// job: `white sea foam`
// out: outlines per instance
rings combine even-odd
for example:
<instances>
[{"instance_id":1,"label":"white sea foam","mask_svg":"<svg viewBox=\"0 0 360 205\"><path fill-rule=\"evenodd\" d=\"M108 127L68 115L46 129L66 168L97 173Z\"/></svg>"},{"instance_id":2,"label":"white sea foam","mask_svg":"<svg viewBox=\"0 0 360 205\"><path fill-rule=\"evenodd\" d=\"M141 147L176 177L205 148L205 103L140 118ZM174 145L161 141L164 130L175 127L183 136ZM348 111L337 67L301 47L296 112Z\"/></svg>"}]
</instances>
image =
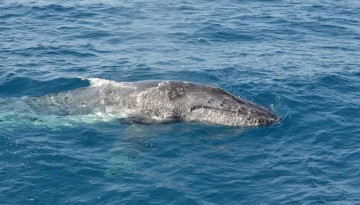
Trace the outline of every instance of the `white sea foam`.
<instances>
[{"instance_id":1,"label":"white sea foam","mask_svg":"<svg viewBox=\"0 0 360 205\"><path fill-rule=\"evenodd\" d=\"M116 87L126 87L134 89L137 87L133 86L131 85L133 84L126 82L118 82L110 80L97 78L82 78L80 79L87 80L88 80L90 84L90 87L103 87L107 86Z\"/></svg>"},{"instance_id":2,"label":"white sea foam","mask_svg":"<svg viewBox=\"0 0 360 205\"><path fill-rule=\"evenodd\" d=\"M90 86L93 87L101 87L105 85L114 84L118 84L117 82L109 80L97 78L83 78L84 80L88 80L90 82Z\"/></svg>"}]
</instances>

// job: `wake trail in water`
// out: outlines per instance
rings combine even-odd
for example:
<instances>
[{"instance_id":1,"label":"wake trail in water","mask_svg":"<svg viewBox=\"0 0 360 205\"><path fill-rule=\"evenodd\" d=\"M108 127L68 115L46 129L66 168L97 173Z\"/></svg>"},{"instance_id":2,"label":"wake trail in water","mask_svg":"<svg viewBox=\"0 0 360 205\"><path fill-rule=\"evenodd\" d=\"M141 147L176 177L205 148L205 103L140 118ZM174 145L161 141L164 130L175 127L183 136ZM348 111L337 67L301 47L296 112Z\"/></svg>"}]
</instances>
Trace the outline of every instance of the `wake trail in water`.
<instances>
[{"instance_id":1,"label":"wake trail in water","mask_svg":"<svg viewBox=\"0 0 360 205\"><path fill-rule=\"evenodd\" d=\"M75 127L80 123L92 124L99 122L106 122L121 118L127 117L127 110L118 111L114 106L110 105L108 106L104 103L105 97L108 93L105 91L115 87L124 86L123 84L112 81L94 78L84 79L90 81L90 86L78 89L37 97L20 97L0 98L0 129L10 130L33 128L42 128L59 129L67 127Z\"/></svg>"}]
</instances>

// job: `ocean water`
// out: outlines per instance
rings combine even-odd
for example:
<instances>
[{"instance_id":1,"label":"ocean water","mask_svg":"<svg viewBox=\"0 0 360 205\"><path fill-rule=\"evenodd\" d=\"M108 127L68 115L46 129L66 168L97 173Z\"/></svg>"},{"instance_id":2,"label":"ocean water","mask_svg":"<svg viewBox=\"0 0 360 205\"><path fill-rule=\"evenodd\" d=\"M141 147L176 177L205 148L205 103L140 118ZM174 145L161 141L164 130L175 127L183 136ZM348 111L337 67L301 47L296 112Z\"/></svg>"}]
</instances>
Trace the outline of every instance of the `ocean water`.
<instances>
[{"instance_id":1,"label":"ocean water","mask_svg":"<svg viewBox=\"0 0 360 205\"><path fill-rule=\"evenodd\" d=\"M360 204L360 2L353 0L338 1L322 0L291 1L285 0L163 1L124 0L86 1L19 1L0 0L0 204L232 204ZM81 78L96 78L118 81L130 81L160 79L183 80L220 87L229 92L270 108L283 119L276 125L263 127L241 128L188 123L152 124L145 125L124 123L88 115L83 119L68 119L52 115L35 117L17 101L24 96L38 96L88 86Z\"/></svg>"}]
</instances>

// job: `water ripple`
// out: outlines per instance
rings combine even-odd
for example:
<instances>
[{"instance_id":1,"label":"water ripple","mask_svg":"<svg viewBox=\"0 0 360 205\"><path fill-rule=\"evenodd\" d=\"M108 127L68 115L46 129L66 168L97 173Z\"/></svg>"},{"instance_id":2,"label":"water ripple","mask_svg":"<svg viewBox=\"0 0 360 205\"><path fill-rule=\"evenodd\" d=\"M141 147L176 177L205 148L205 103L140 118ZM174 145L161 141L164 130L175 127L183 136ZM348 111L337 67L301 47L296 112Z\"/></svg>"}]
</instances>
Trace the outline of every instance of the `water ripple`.
<instances>
[{"instance_id":1,"label":"water ripple","mask_svg":"<svg viewBox=\"0 0 360 205\"><path fill-rule=\"evenodd\" d=\"M239 204L355 204L360 200L358 193L360 171L358 167L360 157L359 122L360 92L359 5L356 1L266 1L228 0L220 2L208 1L101 1L6 1L0 5L0 167L0 201L7 204ZM87 86L79 77L97 77L119 81L162 79L183 80L220 87L229 92L273 109L283 120L276 126L242 129L183 123L159 125L130 125L122 122L90 123L71 122L55 116L42 116L35 118L17 100L25 95L37 96ZM21 111L21 116L13 115L14 111Z\"/></svg>"}]
</instances>

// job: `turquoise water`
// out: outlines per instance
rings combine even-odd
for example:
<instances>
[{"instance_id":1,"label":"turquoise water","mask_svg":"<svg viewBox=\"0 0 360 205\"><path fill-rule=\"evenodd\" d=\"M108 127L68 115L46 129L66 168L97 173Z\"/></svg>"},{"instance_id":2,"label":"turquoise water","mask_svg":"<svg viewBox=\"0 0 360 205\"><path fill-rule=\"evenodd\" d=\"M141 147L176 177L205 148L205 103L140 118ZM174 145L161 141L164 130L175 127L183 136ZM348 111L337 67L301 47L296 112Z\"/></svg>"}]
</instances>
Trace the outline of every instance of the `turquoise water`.
<instances>
[{"instance_id":1,"label":"turquoise water","mask_svg":"<svg viewBox=\"0 0 360 205\"><path fill-rule=\"evenodd\" d=\"M360 4L356 1L319 1L309 0L298 2L288 0L258 1L237 0L211 1L81 1L6 1L0 1L0 204L360 204L360 198L360 19ZM120 81L160 79L183 80L220 87L229 92L272 109L282 120L279 125L250 128L236 128L188 123L139 125L88 117L84 119L71 119L52 115L36 117L18 102L23 96L37 96L87 86L86 82L80 79L91 77Z\"/></svg>"}]
</instances>

